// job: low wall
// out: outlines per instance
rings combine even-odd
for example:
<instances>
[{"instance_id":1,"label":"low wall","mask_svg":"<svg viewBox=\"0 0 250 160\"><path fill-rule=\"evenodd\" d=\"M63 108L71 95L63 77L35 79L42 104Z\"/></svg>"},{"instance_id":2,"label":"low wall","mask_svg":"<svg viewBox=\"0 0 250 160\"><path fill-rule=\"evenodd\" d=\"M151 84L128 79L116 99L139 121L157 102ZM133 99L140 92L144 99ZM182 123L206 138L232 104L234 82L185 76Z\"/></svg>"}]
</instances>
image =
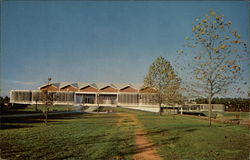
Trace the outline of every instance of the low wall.
<instances>
[{"instance_id":1,"label":"low wall","mask_svg":"<svg viewBox=\"0 0 250 160\"><path fill-rule=\"evenodd\" d=\"M130 107L120 106L123 108L131 109L143 111L152 112L159 112L159 108L157 107Z\"/></svg>"}]
</instances>

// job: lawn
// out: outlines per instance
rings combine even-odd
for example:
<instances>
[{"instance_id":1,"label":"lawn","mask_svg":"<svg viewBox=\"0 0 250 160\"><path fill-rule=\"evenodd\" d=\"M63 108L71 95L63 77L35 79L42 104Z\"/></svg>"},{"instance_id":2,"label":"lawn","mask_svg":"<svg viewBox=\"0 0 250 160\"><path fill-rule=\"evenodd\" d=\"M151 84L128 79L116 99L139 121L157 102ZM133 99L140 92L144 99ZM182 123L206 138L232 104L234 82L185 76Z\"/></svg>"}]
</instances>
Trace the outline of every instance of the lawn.
<instances>
[{"instance_id":1,"label":"lawn","mask_svg":"<svg viewBox=\"0 0 250 160\"><path fill-rule=\"evenodd\" d=\"M96 159L132 159L133 154L136 147L134 141L134 132L135 126L126 125L125 121L131 121L128 116L124 121L123 125L116 125L120 118L115 112L106 114L90 114L54 115L49 117L50 122L47 127L43 122L43 116L37 117L21 118L5 118L1 119L1 129L0 133L1 139L1 158L12 159L85 159L89 160ZM113 111L134 114L143 125L146 135L155 145L158 149L158 153L165 159L183 160L215 160L219 159L226 160L234 159L241 160L247 159L249 155L249 131L246 126L234 125L229 125L217 123L213 123L213 127L208 127L208 122L200 119L186 116L177 116L173 117L168 115L160 116L156 113L152 113L118 108L113 108Z\"/></svg>"},{"instance_id":2,"label":"lawn","mask_svg":"<svg viewBox=\"0 0 250 160\"><path fill-rule=\"evenodd\" d=\"M126 111L137 115L137 117L143 124L148 136L152 141L159 149L159 154L167 160L168 159L183 160L181 159L190 160L196 159L201 160L227 160L232 159L243 160L248 159L249 153L249 132L246 126L233 125L229 125L214 123L212 127L208 127L208 122L205 120L196 119L189 117L181 116L177 116L173 117L168 115L160 116L156 113L152 113L137 111ZM123 111L125 109L118 109Z\"/></svg>"},{"instance_id":3,"label":"lawn","mask_svg":"<svg viewBox=\"0 0 250 160\"><path fill-rule=\"evenodd\" d=\"M2 119L0 137L1 135L1 157L5 159L46 159L50 160L55 159L87 159L111 159L119 157L123 159L131 159L130 153L132 153L134 146L133 135L133 127L128 126L118 127L116 124L118 117L114 114L75 114L71 115L62 115L50 116L50 121L47 127L43 122L42 117L16 118L8 118Z\"/></svg>"}]
</instances>

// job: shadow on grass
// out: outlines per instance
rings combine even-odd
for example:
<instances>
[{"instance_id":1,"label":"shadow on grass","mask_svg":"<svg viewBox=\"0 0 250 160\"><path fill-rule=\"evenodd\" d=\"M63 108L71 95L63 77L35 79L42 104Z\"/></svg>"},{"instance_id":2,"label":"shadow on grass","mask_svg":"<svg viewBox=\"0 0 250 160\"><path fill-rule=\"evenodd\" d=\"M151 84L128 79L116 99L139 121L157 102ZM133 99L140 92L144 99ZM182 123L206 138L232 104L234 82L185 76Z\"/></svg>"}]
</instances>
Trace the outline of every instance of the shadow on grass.
<instances>
[{"instance_id":1,"label":"shadow on grass","mask_svg":"<svg viewBox=\"0 0 250 160\"><path fill-rule=\"evenodd\" d=\"M141 153L145 151L150 150L154 147L159 147L163 145L167 145L175 143L177 143L181 137L175 136L177 137L174 137L162 140L157 144L150 143L146 144L143 145L138 147L139 146L133 145L127 146L127 147L126 151L121 152L116 156L119 157L121 159L122 159L127 156L133 156L135 154ZM156 135L161 136L161 135L169 130L165 129L161 129L163 130L158 130L150 132L143 134L137 134L140 135L149 135L147 136ZM125 141L129 140L129 138L126 138L122 139L116 139L122 141L124 140ZM134 149L131 149L132 148Z\"/></svg>"},{"instance_id":2,"label":"shadow on grass","mask_svg":"<svg viewBox=\"0 0 250 160\"><path fill-rule=\"evenodd\" d=\"M190 128L192 129L183 130L185 131L183 132L193 132L199 129Z\"/></svg>"},{"instance_id":3,"label":"shadow on grass","mask_svg":"<svg viewBox=\"0 0 250 160\"><path fill-rule=\"evenodd\" d=\"M34 127L35 124L42 123L44 123L44 116L42 115L40 116L22 117L2 117L1 120L1 129L8 129L21 128L25 128ZM81 114L63 114L61 115L49 115L48 118L48 124L53 122L53 124L58 123L59 125L62 121L60 120L64 120L75 119L79 118L83 115ZM33 124L33 125L31 125L29 124ZM28 124L28 125L24 125L27 124Z\"/></svg>"},{"instance_id":4,"label":"shadow on grass","mask_svg":"<svg viewBox=\"0 0 250 160\"><path fill-rule=\"evenodd\" d=\"M40 113L42 112L34 111L25 111L11 110L7 110L5 111L1 111L0 115L8 115L21 114L31 114L36 113Z\"/></svg>"},{"instance_id":5,"label":"shadow on grass","mask_svg":"<svg viewBox=\"0 0 250 160\"><path fill-rule=\"evenodd\" d=\"M130 138L113 138L107 139L107 137L106 139L107 135L98 135L96 136L90 136L84 137L82 141L81 140L81 144L93 144L108 143L119 143L123 142L125 143L130 140L132 139Z\"/></svg>"},{"instance_id":6,"label":"shadow on grass","mask_svg":"<svg viewBox=\"0 0 250 160\"><path fill-rule=\"evenodd\" d=\"M173 143L177 143L177 141L182 137L171 137L173 138L169 138L161 141L161 145L163 145Z\"/></svg>"},{"instance_id":7,"label":"shadow on grass","mask_svg":"<svg viewBox=\"0 0 250 160\"><path fill-rule=\"evenodd\" d=\"M160 130L152 131L145 133L140 133L135 135L142 136L147 136L160 135L166 135L164 134L170 130L167 129L162 129Z\"/></svg>"},{"instance_id":8,"label":"shadow on grass","mask_svg":"<svg viewBox=\"0 0 250 160\"><path fill-rule=\"evenodd\" d=\"M33 127L35 124L44 123L44 118L46 118L42 115L38 115L40 116L19 117L2 117L1 120L1 129L7 129L22 128ZM63 120L80 119L80 118L85 119L96 119L96 118L100 119L104 119L105 124L106 123L116 123L114 122L109 122L105 121L105 119L110 119L114 118L113 116L101 115L86 114L78 113L68 113L64 114L48 115L48 124L52 123L53 121L53 125L57 125L64 124ZM29 125L25 125L25 124L29 124ZM30 124L33 124L33 126L31 125ZM93 123L97 124L94 122L93 122ZM4 124L7 123L9 124Z\"/></svg>"},{"instance_id":9,"label":"shadow on grass","mask_svg":"<svg viewBox=\"0 0 250 160\"><path fill-rule=\"evenodd\" d=\"M11 125L7 124L9 125L3 124L1 124L0 128L1 130L6 129L11 129L24 128L30 128L34 126L24 125Z\"/></svg>"}]
</instances>

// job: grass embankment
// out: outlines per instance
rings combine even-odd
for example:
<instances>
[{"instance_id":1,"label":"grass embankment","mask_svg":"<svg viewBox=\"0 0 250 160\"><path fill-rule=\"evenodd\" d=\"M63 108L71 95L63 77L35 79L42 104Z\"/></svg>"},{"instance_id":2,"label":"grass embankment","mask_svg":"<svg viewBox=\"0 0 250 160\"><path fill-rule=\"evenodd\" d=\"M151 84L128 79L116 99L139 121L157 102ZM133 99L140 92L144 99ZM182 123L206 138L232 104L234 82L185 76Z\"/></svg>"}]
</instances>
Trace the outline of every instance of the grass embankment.
<instances>
[{"instance_id":1,"label":"grass embankment","mask_svg":"<svg viewBox=\"0 0 250 160\"><path fill-rule=\"evenodd\" d=\"M112 159L119 156L122 159L130 159L134 147L133 132L133 128L129 126L117 126L118 115L112 114L75 114L73 115L58 115L50 116L48 127L43 122L43 117L15 118L8 118L2 119L2 125L3 127L0 132L1 140L1 158L8 159L48 159L46 160L55 159L86 159L90 160L99 159Z\"/></svg>"},{"instance_id":2,"label":"grass embankment","mask_svg":"<svg viewBox=\"0 0 250 160\"><path fill-rule=\"evenodd\" d=\"M130 111L129 112L137 115L137 117L144 126L147 135L158 148L159 150L159 154L167 160L168 159L183 160L181 159L215 160L220 159L225 160L232 159L243 160L248 159L249 153L249 134L247 126L229 125L221 124L217 123L213 123L212 127L209 127L207 121L183 116L175 116L175 119L170 115L159 116L157 113L152 113L136 111ZM125 109L118 109L121 110Z\"/></svg>"},{"instance_id":3,"label":"grass embankment","mask_svg":"<svg viewBox=\"0 0 250 160\"><path fill-rule=\"evenodd\" d=\"M250 112L213 112L212 115L212 117L216 117L216 119L235 119L246 120L250 120ZM207 116L210 114L207 112L202 112Z\"/></svg>"}]
</instances>

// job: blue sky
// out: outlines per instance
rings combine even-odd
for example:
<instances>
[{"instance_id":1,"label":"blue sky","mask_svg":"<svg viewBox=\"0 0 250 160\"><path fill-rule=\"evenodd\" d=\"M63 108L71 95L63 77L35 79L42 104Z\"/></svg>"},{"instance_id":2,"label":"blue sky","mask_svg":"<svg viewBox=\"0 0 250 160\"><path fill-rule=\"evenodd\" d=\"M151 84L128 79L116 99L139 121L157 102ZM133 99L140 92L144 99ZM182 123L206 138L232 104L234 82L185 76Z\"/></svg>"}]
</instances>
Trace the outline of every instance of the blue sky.
<instances>
[{"instance_id":1,"label":"blue sky","mask_svg":"<svg viewBox=\"0 0 250 160\"><path fill-rule=\"evenodd\" d=\"M186 37L191 35L192 22L199 16L205 14L211 9L221 14L224 14L227 19L233 21L233 26L242 35L242 39L249 41L249 9L248 2L244 1L235 2L225 1L204 2L196 1L178 2L170 1L145 2L135 1L123 1L119 2L109 1L104 2L96 1L92 2L84 1L1 1L1 95L7 95L10 89L35 89L40 85L44 83L48 77L52 77L53 82L67 81L74 82L82 81L85 82L131 82L142 83L144 77L147 72L148 66L159 56L163 56L172 63L177 56L176 51L182 48Z\"/></svg>"}]
</instances>

